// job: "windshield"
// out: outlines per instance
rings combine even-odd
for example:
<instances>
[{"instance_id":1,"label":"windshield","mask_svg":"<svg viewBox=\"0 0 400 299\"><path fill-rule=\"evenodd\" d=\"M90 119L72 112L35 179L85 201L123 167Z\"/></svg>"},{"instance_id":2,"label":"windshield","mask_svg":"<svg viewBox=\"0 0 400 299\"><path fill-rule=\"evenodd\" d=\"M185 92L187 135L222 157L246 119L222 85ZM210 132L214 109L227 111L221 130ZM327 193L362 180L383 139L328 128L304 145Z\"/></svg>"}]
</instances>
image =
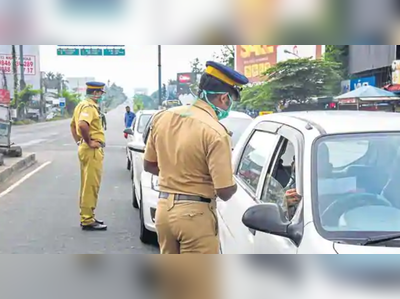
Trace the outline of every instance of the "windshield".
<instances>
[{"instance_id":1,"label":"windshield","mask_svg":"<svg viewBox=\"0 0 400 299\"><path fill-rule=\"evenodd\" d=\"M400 133L370 133L366 134L349 134L323 137L317 141L313 147L313 162L312 176L314 207L314 212L317 216L315 221L319 231L334 238L338 237L349 238L359 238L378 235L387 232L400 232Z\"/></svg>"},{"instance_id":2,"label":"windshield","mask_svg":"<svg viewBox=\"0 0 400 299\"><path fill-rule=\"evenodd\" d=\"M233 133L232 138L232 146L235 147L241 136L250 123L254 120L253 119L241 118L227 118L220 121L225 127Z\"/></svg>"},{"instance_id":3,"label":"windshield","mask_svg":"<svg viewBox=\"0 0 400 299\"><path fill-rule=\"evenodd\" d=\"M142 114L139 119L139 123L138 130L137 128L138 133L143 134L144 130L152 115L153 114Z\"/></svg>"}]
</instances>

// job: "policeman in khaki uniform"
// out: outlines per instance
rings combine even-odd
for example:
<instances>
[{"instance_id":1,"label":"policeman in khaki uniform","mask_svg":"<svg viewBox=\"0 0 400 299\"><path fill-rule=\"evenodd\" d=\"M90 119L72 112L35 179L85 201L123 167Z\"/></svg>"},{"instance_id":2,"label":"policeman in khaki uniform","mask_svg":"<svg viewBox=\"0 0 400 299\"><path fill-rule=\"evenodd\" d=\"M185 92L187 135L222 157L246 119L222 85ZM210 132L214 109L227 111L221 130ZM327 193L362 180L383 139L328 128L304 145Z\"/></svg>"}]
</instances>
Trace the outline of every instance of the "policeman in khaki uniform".
<instances>
[{"instance_id":1,"label":"policeman in khaki uniform","mask_svg":"<svg viewBox=\"0 0 400 299\"><path fill-rule=\"evenodd\" d=\"M81 226L83 230L106 230L107 228L103 221L96 219L94 212L97 205L98 195L102 176L104 155L105 139L101 116L98 104L100 103L103 97L105 84L98 82L87 82L87 98L79 103L75 108L71 123L71 133L78 146L78 154L80 163L81 175L80 200L80 204Z\"/></svg>"},{"instance_id":2,"label":"policeman in khaki uniform","mask_svg":"<svg viewBox=\"0 0 400 299\"><path fill-rule=\"evenodd\" d=\"M241 86L248 84L248 79L239 73L225 66L215 62L207 62L205 72L201 78L199 86L199 97L192 106L180 106L157 113L152 120L150 131L146 145L144 167L145 171L159 176L160 199L158 204L156 216L156 226L160 248L162 254L219 254L218 226L216 211L216 196L227 202L237 190L233 175L231 156L231 138L227 129L218 121L228 116L234 101L240 101Z\"/></svg>"}]
</instances>

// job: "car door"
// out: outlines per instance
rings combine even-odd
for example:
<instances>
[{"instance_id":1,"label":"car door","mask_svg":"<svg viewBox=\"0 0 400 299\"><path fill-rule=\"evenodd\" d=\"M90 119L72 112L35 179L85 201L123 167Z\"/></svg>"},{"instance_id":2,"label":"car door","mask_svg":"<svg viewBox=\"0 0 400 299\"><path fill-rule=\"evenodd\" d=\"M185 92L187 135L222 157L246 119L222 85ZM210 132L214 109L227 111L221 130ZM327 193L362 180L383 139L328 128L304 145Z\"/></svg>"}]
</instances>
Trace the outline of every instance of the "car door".
<instances>
[{"instance_id":1,"label":"car door","mask_svg":"<svg viewBox=\"0 0 400 299\"><path fill-rule=\"evenodd\" d=\"M279 143L274 152L272 158L269 162L270 164L267 168L267 173L272 174L269 177L264 175L260 196L257 200L258 204L275 202L271 195L271 190L276 188L277 184L281 189L279 196L283 196L284 192L286 186L281 186L279 182L274 177L278 164L292 156L296 157L295 162L296 171L295 176L295 187L298 194L303 194L303 176L301 175L303 170L303 163L304 139L301 133L293 128L284 125L277 133L279 139ZM255 254L296 254L298 249L297 245L292 240L258 231L257 232L253 231L254 244ZM304 228L303 213L302 214L303 204L301 201L294 213L294 217L290 219L297 227ZM287 188L294 188L292 186Z\"/></svg>"},{"instance_id":2,"label":"car door","mask_svg":"<svg viewBox=\"0 0 400 299\"><path fill-rule=\"evenodd\" d=\"M249 137L240 148L241 154L236 156L237 161L233 161L235 171L234 176L238 187L237 191L230 200L226 202L218 201L218 205L221 251L225 254L249 254L254 253L254 236L250 230L242 224L242 217L245 211L256 203L257 195L260 191L259 179L265 166L268 165L275 148L278 142L279 138L275 133L280 126L274 123L262 122L255 126L250 132Z\"/></svg>"}]
</instances>

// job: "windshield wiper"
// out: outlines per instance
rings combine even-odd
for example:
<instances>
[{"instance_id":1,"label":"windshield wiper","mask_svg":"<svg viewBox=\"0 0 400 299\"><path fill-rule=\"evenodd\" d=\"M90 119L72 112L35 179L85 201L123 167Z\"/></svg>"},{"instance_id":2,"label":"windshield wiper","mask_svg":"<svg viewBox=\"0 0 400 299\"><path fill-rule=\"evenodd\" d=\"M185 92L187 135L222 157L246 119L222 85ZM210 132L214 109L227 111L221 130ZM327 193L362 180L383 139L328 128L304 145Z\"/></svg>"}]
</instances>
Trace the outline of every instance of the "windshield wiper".
<instances>
[{"instance_id":1,"label":"windshield wiper","mask_svg":"<svg viewBox=\"0 0 400 299\"><path fill-rule=\"evenodd\" d=\"M377 244L382 243L388 241L395 240L400 238L400 233L394 233L392 234L382 235L368 238L364 241L366 242L361 243L361 245L365 246Z\"/></svg>"}]
</instances>

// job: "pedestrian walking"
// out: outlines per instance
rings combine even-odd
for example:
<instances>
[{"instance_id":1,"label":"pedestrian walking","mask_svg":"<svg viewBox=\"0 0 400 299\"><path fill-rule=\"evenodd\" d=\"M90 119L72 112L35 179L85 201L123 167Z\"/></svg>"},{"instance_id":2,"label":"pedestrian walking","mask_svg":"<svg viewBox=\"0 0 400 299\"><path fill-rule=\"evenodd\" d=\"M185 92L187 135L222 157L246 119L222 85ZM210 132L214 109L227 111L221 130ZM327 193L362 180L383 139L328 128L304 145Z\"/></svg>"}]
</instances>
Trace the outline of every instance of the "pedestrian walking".
<instances>
[{"instance_id":1,"label":"pedestrian walking","mask_svg":"<svg viewBox=\"0 0 400 299\"><path fill-rule=\"evenodd\" d=\"M129 128L131 127L134 120L136 116L134 112L131 111L129 106L126 106L126 111L124 120L125 126L125 128Z\"/></svg>"},{"instance_id":2,"label":"pedestrian walking","mask_svg":"<svg viewBox=\"0 0 400 299\"><path fill-rule=\"evenodd\" d=\"M83 230L106 230L107 227L104 222L95 218L95 211L97 204L103 169L105 138L99 105L103 97L105 84L98 82L87 82L87 98L79 103L76 107L71 122L71 133L78 146L78 155L80 163L81 176L80 197L80 216L81 226Z\"/></svg>"},{"instance_id":3,"label":"pedestrian walking","mask_svg":"<svg viewBox=\"0 0 400 299\"><path fill-rule=\"evenodd\" d=\"M181 106L159 112L153 117L146 146L144 166L145 171L159 176L160 199L158 204L156 216L156 225L161 254L184 254L188 253L219 254L218 225L216 211L216 196L227 202L237 190L233 175L231 156L231 138L228 131L219 121L228 116L234 101L240 101L241 86L248 83L248 78L224 65L214 62L207 62L205 71L201 78L199 86L199 98L190 106Z\"/></svg>"}]
</instances>

